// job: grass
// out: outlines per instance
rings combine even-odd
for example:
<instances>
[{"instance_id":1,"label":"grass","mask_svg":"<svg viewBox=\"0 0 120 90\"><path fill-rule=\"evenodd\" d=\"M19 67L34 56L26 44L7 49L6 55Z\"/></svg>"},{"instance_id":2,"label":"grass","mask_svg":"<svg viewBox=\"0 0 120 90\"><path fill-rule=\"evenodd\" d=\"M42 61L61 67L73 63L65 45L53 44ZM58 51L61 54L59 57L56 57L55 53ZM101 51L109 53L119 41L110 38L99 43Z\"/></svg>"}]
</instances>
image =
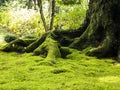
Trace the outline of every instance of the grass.
<instances>
[{"instance_id":1,"label":"grass","mask_svg":"<svg viewBox=\"0 0 120 90\"><path fill-rule=\"evenodd\" d=\"M85 55L78 51L73 50L75 51L72 54L68 55L66 59L57 58L53 64L53 60L45 60L39 56L32 56L32 53L18 54L20 53L11 52L13 53L0 52L0 90L120 90L120 71L119 73L120 68L120 64L111 59L98 59L94 57L89 57Z\"/></svg>"}]
</instances>

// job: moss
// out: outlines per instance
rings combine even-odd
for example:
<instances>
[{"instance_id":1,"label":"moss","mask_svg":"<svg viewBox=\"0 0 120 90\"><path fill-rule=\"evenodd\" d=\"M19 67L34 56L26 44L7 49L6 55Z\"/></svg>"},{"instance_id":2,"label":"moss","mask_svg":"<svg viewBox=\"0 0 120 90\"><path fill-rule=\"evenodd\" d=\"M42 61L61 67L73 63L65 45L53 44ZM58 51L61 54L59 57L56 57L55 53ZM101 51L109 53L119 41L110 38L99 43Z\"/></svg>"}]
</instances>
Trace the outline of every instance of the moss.
<instances>
[{"instance_id":1,"label":"moss","mask_svg":"<svg viewBox=\"0 0 120 90\"><path fill-rule=\"evenodd\" d=\"M21 39L26 43L26 47L27 46L36 41L36 39Z\"/></svg>"},{"instance_id":2,"label":"moss","mask_svg":"<svg viewBox=\"0 0 120 90\"><path fill-rule=\"evenodd\" d=\"M116 1L110 0L109 3L105 0L98 0L100 1L91 0L89 4L89 10L87 12L86 16L85 23L87 23L86 29L81 36L78 37L78 39L74 39L74 41L68 46L70 47L81 50L83 50L89 47L93 47L89 52L88 51L89 55L94 55L100 57L104 57L108 56L108 57L112 56L116 56L116 54L118 51L119 46L120 42L119 37L120 30L119 23L120 25L119 15L120 11L119 9L120 5L118 3L119 1L118 0ZM83 24L83 28L84 26L86 24ZM116 15L117 13L117 17Z\"/></svg>"},{"instance_id":3,"label":"moss","mask_svg":"<svg viewBox=\"0 0 120 90\"><path fill-rule=\"evenodd\" d=\"M22 37L24 39L36 39L37 37L33 35L27 35Z\"/></svg>"},{"instance_id":4,"label":"moss","mask_svg":"<svg viewBox=\"0 0 120 90\"><path fill-rule=\"evenodd\" d=\"M31 43L28 47L27 45L26 52L30 53L28 52L33 52L36 48L44 42L48 34L49 33L44 33L46 34L41 35L39 39L38 38L35 42Z\"/></svg>"},{"instance_id":5,"label":"moss","mask_svg":"<svg viewBox=\"0 0 120 90\"><path fill-rule=\"evenodd\" d=\"M66 58L67 55L72 53L72 51L67 47L62 47L60 48L61 56L62 58Z\"/></svg>"},{"instance_id":6,"label":"moss","mask_svg":"<svg viewBox=\"0 0 120 90\"><path fill-rule=\"evenodd\" d=\"M1 48L2 51L9 51L7 52L14 51L18 51L16 52L20 51L18 52L23 51L24 51L26 46L27 46L36 40L34 39L17 39L13 41L12 41Z\"/></svg>"},{"instance_id":7,"label":"moss","mask_svg":"<svg viewBox=\"0 0 120 90\"><path fill-rule=\"evenodd\" d=\"M46 39L39 47L35 49L33 53L35 54L33 55L42 55L40 56L45 57L49 59L53 59L53 61L56 57L57 58L61 57L61 55L58 45L58 43L54 40L50 38L46 38Z\"/></svg>"},{"instance_id":8,"label":"moss","mask_svg":"<svg viewBox=\"0 0 120 90\"><path fill-rule=\"evenodd\" d=\"M8 43L12 41L17 39L18 37L15 35L9 34L5 36L4 40Z\"/></svg>"},{"instance_id":9,"label":"moss","mask_svg":"<svg viewBox=\"0 0 120 90\"><path fill-rule=\"evenodd\" d=\"M113 39L111 34L109 33L107 33L106 37L102 43L100 43L102 44L98 46L98 47L90 49L87 53L87 55L97 56L97 57L110 56L111 55L110 52L109 52L112 44L114 43L111 41L115 40ZM108 51L109 53L110 55L108 55Z\"/></svg>"},{"instance_id":10,"label":"moss","mask_svg":"<svg viewBox=\"0 0 120 90\"><path fill-rule=\"evenodd\" d=\"M2 51L11 52L11 51L22 52L24 51L24 47L23 46L19 46L14 44L10 44L3 46L1 49Z\"/></svg>"},{"instance_id":11,"label":"moss","mask_svg":"<svg viewBox=\"0 0 120 90\"><path fill-rule=\"evenodd\" d=\"M53 66L53 63L49 61L45 61L47 60L43 61L42 61L37 64L39 66L43 65L44 66Z\"/></svg>"},{"instance_id":12,"label":"moss","mask_svg":"<svg viewBox=\"0 0 120 90\"><path fill-rule=\"evenodd\" d=\"M70 72L69 70L62 68L58 68L51 71L51 73L55 74L59 74L63 73Z\"/></svg>"},{"instance_id":13,"label":"moss","mask_svg":"<svg viewBox=\"0 0 120 90\"><path fill-rule=\"evenodd\" d=\"M41 55L42 57L46 57L47 56L47 52L46 45L43 44L41 45L37 48L35 49L33 53L35 54L33 55Z\"/></svg>"}]
</instances>

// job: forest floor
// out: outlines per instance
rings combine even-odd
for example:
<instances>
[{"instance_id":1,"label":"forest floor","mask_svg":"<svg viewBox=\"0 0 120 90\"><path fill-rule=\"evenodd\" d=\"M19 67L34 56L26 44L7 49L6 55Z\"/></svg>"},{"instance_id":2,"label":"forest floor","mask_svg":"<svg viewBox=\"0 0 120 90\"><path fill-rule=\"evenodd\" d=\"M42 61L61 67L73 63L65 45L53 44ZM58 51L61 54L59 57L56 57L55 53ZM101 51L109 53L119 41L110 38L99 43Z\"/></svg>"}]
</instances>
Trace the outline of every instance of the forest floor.
<instances>
[{"instance_id":1,"label":"forest floor","mask_svg":"<svg viewBox=\"0 0 120 90\"><path fill-rule=\"evenodd\" d=\"M32 53L26 53L22 54L14 52L6 53L8 52L0 52L0 90L120 90L120 63L116 62L115 60L109 59L99 59L95 57L91 57L87 56L81 52L76 50L73 50L73 53L68 55L66 58L67 59L58 58L55 60L44 60L46 59L39 57L41 56L33 56ZM1 39L0 42L2 42L3 37L2 35L4 34L1 34L0 39Z\"/></svg>"},{"instance_id":2,"label":"forest floor","mask_svg":"<svg viewBox=\"0 0 120 90\"><path fill-rule=\"evenodd\" d=\"M39 57L41 56L32 56L32 53L26 53L22 54L13 52L9 53L4 52L0 52L0 90L120 90L120 64L115 61L111 59L98 59L94 57L90 57L85 55L78 51L77 51L72 54L68 55L66 59L58 58L54 62L51 60L44 60L46 59Z\"/></svg>"}]
</instances>

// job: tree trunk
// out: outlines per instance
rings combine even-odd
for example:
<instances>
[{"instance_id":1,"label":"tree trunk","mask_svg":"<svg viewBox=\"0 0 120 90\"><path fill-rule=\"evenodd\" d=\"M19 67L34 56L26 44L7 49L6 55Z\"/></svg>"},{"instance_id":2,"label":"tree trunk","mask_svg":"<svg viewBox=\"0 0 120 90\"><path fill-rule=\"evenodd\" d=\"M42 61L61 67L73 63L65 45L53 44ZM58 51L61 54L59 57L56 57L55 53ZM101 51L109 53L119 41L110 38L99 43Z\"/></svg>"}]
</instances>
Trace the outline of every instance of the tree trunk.
<instances>
[{"instance_id":1,"label":"tree trunk","mask_svg":"<svg viewBox=\"0 0 120 90\"><path fill-rule=\"evenodd\" d=\"M32 9L32 3L33 5L32 0L29 0L28 3L28 9Z\"/></svg>"},{"instance_id":2,"label":"tree trunk","mask_svg":"<svg viewBox=\"0 0 120 90\"><path fill-rule=\"evenodd\" d=\"M37 0L33 0L34 4L34 9L37 10L37 6L36 8L37 4Z\"/></svg>"},{"instance_id":3,"label":"tree trunk","mask_svg":"<svg viewBox=\"0 0 120 90\"><path fill-rule=\"evenodd\" d=\"M99 57L108 56L116 56L118 55L118 51L120 47L120 15L120 0L90 0L89 6L89 10L87 11L85 23L83 26L84 28L84 32L80 37L79 39L74 41L70 46L71 47L81 50L89 47L93 48L91 49L86 53L90 55L95 55Z\"/></svg>"},{"instance_id":4,"label":"tree trunk","mask_svg":"<svg viewBox=\"0 0 120 90\"><path fill-rule=\"evenodd\" d=\"M45 18L43 13L42 0L37 0L39 9L41 10L39 11L40 13L43 24L44 28L47 33L48 29Z\"/></svg>"},{"instance_id":5,"label":"tree trunk","mask_svg":"<svg viewBox=\"0 0 120 90\"><path fill-rule=\"evenodd\" d=\"M50 30L54 29L53 28L54 17L55 11L55 0L50 0L50 9L51 7L50 14L50 23L49 26L50 24L49 29Z\"/></svg>"},{"instance_id":6,"label":"tree trunk","mask_svg":"<svg viewBox=\"0 0 120 90\"><path fill-rule=\"evenodd\" d=\"M120 17L120 0L90 0L89 4L89 8L87 11L86 18L82 26L78 30L70 31L58 31L48 32L48 33L41 36L38 40L27 46L26 51L32 52L33 50L34 54L41 54L46 57L48 56L52 56L53 58L60 57L64 56L70 53L71 52L67 49L63 49L60 47L64 46L68 46L79 50L83 50L89 55L93 55L99 57L120 57ZM52 55L50 54L52 51ZM55 48L55 49L52 48L56 47ZM65 54L66 52L67 54ZM51 48L53 49L50 49Z\"/></svg>"}]
</instances>

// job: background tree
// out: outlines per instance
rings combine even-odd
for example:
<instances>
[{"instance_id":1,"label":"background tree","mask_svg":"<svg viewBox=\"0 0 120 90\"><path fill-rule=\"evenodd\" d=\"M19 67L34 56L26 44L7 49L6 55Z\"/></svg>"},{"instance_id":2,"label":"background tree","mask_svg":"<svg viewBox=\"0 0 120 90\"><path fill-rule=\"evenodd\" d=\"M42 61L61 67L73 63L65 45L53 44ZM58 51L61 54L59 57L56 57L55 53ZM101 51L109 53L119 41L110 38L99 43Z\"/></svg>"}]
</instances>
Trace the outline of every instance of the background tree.
<instances>
[{"instance_id":1,"label":"background tree","mask_svg":"<svg viewBox=\"0 0 120 90\"><path fill-rule=\"evenodd\" d=\"M55 7L55 0L48 0L49 4L49 7L48 8L50 17L48 18L50 18L49 25L47 25L45 17L43 13L43 7L42 0L37 0L39 9L41 10L39 11L41 16L42 21L46 32L52 30L53 26L54 19Z\"/></svg>"},{"instance_id":2,"label":"background tree","mask_svg":"<svg viewBox=\"0 0 120 90\"><path fill-rule=\"evenodd\" d=\"M47 33L48 30L48 26L47 26L45 18L43 12L43 7L42 0L37 0L38 5L39 9L39 10L43 24L44 28Z\"/></svg>"},{"instance_id":3,"label":"background tree","mask_svg":"<svg viewBox=\"0 0 120 90\"><path fill-rule=\"evenodd\" d=\"M4 3L10 1L8 0L0 0L0 6L6 4Z\"/></svg>"},{"instance_id":4,"label":"background tree","mask_svg":"<svg viewBox=\"0 0 120 90\"><path fill-rule=\"evenodd\" d=\"M28 0L28 9L32 9L33 3L32 4L33 0Z\"/></svg>"},{"instance_id":5,"label":"background tree","mask_svg":"<svg viewBox=\"0 0 120 90\"><path fill-rule=\"evenodd\" d=\"M70 5L77 4L81 4L82 0L57 0L58 3L66 5Z\"/></svg>"},{"instance_id":6,"label":"background tree","mask_svg":"<svg viewBox=\"0 0 120 90\"><path fill-rule=\"evenodd\" d=\"M52 30L53 28L54 19L55 9L55 0L50 0L49 5L50 9L51 7L50 14L50 21L49 26L49 30Z\"/></svg>"}]
</instances>

